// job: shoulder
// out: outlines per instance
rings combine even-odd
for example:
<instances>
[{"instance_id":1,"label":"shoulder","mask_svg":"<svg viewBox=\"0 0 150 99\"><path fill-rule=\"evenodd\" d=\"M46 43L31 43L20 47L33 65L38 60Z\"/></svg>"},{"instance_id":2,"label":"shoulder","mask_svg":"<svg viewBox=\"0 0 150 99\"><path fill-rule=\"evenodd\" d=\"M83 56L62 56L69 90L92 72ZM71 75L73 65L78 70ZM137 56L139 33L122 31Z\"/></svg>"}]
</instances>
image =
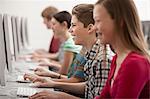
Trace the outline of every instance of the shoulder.
<instances>
[{"instance_id":1,"label":"shoulder","mask_svg":"<svg viewBox=\"0 0 150 99\"><path fill-rule=\"evenodd\" d=\"M138 74L138 72L143 73L141 72L145 73L149 73L150 71L150 62L142 55L141 55L133 52L129 54L126 58L122 64L122 69L124 70L133 71L137 71Z\"/></svg>"},{"instance_id":2,"label":"shoulder","mask_svg":"<svg viewBox=\"0 0 150 99\"><path fill-rule=\"evenodd\" d=\"M150 64L148 60L147 60L145 56L139 54L134 52L133 52L129 54L126 58L124 62L126 65L139 65L150 66Z\"/></svg>"},{"instance_id":3,"label":"shoulder","mask_svg":"<svg viewBox=\"0 0 150 99\"><path fill-rule=\"evenodd\" d=\"M79 53L82 47L83 46L77 45L75 45L75 44L72 37L70 37L70 39L69 37L67 41L65 41L63 48L64 50L73 52L78 53Z\"/></svg>"}]
</instances>

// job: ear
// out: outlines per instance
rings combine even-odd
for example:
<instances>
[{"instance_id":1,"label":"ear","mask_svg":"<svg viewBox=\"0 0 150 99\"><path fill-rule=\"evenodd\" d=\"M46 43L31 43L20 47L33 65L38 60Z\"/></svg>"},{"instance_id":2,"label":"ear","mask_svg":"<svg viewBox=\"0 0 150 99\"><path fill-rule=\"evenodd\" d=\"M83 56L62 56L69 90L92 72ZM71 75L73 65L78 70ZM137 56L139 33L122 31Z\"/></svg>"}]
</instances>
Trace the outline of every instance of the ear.
<instances>
[{"instance_id":1,"label":"ear","mask_svg":"<svg viewBox=\"0 0 150 99\"><path fill-rule=\"evenodd\" d=\"M66 21L62 22L64 23L60 23L64 26L67 27L67 25L68 25Z\"/></svg>"},{"instance_id":2,"label":"ear","mask_svg":"<svg viewBox=\"0 0 150 99\"><path fill-rule=\"evenodd\" d=\"M93 24L89 24L87 28L88 28L88 32L89 34L95 32L96 32L95 26Z\"/></svg>"}]
</instances>

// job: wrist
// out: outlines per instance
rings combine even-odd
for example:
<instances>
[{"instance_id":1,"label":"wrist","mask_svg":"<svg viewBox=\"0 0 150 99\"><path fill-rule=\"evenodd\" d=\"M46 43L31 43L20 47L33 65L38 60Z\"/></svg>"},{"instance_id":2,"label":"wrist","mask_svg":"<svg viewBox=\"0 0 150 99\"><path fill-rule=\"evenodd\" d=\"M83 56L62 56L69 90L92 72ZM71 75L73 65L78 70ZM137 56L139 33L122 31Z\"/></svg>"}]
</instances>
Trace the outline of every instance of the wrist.
<instances>
[{"instance_id":1,"label":"wrist","mask_svg":"<svg viewBox=\"0 0 150 99\"><path fill-rule=\"evenodd\" d=\"M48 77L57 78L58 77L57 73L53 72L54 71L49 71L48 75L50 76Z\"/></svg>"},{"instance_id":2,"label":"wrist","mask_svg":"<svg viewBox=\"0 0 150 99\"><path fill-rule=\"evenodd\" d=\"M61 79L61 74L59 74L58 79Z\"/></svg>"}]
</instances>

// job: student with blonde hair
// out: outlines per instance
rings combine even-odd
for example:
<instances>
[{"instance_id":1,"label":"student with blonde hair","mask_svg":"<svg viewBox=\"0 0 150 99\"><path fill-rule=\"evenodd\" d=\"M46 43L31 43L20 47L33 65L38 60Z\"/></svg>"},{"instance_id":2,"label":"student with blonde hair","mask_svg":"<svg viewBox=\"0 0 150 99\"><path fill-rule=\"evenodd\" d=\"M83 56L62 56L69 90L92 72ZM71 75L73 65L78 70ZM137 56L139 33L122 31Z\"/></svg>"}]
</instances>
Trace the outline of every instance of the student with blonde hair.
<instances>
[{"instance_id":1,"label":"student with blonde hair","mask_svg":"<svg viewBox=\"0 0 150 99\"><path fill-rule=\"evenodd\" d=\"M141 26L138 14L137 15L137 10L133 0L98 0L94 8L94 15L95 23L97 30L101 36L101 39L102 43L107 44L111 44L116 54L113 59L111 64L111 68L108 79L106 85L102 91L100 95L101 96L96 97L96 99L117 98L150 98L150 57L148 53L148 48L146 43L144 39L144 35L141 29Z\"/></svg>"}]
</instances>

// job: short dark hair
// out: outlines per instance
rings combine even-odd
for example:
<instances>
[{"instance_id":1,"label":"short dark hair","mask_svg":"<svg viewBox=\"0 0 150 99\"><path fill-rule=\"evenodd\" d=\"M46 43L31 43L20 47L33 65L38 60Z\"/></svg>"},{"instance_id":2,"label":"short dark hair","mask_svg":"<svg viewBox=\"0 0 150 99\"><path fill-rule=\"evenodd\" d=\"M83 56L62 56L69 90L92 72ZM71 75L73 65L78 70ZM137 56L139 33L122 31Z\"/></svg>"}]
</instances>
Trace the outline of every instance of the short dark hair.
<instances>
[{"instance_id":1,"label":"short dark hair","mask_svg":"<svg viewBox=\"0 0 150 99\"><path fill-rule=\"evenodd\" d=\"M52 16L60 23L63 23L65 20L67 23L68 30L70 28L71 24L71 14L69 12L65 11L60 11L62 12L59 12Z\"/></svg>"}]
</instances>

